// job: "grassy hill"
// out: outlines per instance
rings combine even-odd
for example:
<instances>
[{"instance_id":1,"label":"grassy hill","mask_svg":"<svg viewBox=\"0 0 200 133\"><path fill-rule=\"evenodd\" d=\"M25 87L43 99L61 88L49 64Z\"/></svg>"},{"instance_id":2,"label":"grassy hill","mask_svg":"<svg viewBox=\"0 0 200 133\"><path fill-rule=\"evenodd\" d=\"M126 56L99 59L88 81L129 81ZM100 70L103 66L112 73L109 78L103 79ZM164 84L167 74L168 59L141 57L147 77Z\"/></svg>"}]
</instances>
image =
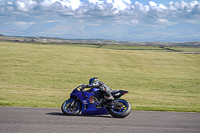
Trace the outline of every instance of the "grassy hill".
<instances>
[{"instance_id":1,"label":"grassy hill","mask_svg":"<svg viewBox=\"0 0 200 133\"><path fill-rule=\"evenodd\" d=\"M123 98L129 100L133 110L150 110L173 111L177 111L200 112L200 62L199 48L187 48L175 47L178 51L167 50L159 47L155 47L151 48L143 46L134 50L118 50L121 49L125 49L124 46L104 46L99 48L95 45L43 45L27 43L0 42L0 95L0 106L12 106L35 107L54 107L59 108L64 100L68 98L71 91L77 86L83 83L86 84L91 77L96 76L105 83L112 89L122 89L130 91Z\"/></svg>"}]
</instances>

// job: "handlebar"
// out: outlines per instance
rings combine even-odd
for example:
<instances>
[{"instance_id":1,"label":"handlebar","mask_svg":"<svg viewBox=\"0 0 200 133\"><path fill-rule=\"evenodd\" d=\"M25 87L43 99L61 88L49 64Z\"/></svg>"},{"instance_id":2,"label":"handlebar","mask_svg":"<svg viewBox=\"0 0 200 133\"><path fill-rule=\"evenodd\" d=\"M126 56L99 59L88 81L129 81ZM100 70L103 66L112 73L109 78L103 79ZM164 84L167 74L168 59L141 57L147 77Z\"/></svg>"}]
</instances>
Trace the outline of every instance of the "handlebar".
<instances>
[{"instance_id":1,"label":"handlebar","mask_svg":"<svg viewBox=\"0 0 200 133\"><path fill-rule=\"evenodd\" d=\"M82 84L75 88L76 89L77 89L81 87L81 89L79 90L83 91L85 89L82 87L86 85L84 84Z\"/></svg>"}]
</instances>

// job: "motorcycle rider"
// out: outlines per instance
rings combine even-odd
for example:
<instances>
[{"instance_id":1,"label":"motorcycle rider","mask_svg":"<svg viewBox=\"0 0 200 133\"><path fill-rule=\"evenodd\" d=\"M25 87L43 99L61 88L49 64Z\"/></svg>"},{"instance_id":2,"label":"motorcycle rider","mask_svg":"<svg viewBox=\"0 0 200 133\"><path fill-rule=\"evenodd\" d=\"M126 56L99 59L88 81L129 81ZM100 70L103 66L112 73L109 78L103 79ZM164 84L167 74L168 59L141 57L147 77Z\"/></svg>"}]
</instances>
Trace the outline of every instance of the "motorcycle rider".
<instances>
[{"instance_id":1,"label":"motorcycle rider","mask_svg":"<svg viewBox=\"0 0 200 133\"><path fill-rule=\"evenodd\" d=\"M106 94L106 96L104 98L107 100L114 100L114 98L111 94L111 90L112 91L107 85L102 82L99 82L98 78L96 77L94 77L89 80L89 84L88 84L82 87L85 88L100 88L98 89Z\"/></svg>"}]
</instances>

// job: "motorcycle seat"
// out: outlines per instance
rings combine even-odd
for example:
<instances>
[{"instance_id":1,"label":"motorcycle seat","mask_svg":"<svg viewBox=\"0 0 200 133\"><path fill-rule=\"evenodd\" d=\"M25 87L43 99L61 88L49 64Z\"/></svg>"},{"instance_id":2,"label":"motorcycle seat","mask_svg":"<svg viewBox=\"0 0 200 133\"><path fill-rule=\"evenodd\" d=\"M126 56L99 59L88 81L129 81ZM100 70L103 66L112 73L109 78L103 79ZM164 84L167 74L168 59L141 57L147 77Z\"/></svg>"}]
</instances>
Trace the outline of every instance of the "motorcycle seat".
<instances>
[{"instance_id":1,"label":"motorcycle seat","mask_svg":"<svg viewBox=\"0 0 200 133\"><path fill-rule=\"evenodd\" d=\"M121 91L119 90L115 90L110 93L112 94L117 93Z\"/></svg>"}]
</instances>

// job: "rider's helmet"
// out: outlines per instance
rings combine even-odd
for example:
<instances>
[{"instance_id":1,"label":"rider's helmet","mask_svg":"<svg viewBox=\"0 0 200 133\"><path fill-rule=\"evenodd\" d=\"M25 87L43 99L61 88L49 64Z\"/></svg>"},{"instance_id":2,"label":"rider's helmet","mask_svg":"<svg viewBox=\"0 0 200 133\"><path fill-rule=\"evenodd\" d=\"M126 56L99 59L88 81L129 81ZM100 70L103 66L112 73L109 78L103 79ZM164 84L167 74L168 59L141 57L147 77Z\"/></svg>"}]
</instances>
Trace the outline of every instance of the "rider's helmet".
<instances>
[{"instance_id":1,"label":"rider's helmet","mask_svg":"<svg viewBox=\"0 0 200 133\"><path fill-rule=\"evenodd\" d=\"M97 77L94 77L89 80L89 84L93 84L94 83L99 82Z\"/></svg>"}]
</instances>

